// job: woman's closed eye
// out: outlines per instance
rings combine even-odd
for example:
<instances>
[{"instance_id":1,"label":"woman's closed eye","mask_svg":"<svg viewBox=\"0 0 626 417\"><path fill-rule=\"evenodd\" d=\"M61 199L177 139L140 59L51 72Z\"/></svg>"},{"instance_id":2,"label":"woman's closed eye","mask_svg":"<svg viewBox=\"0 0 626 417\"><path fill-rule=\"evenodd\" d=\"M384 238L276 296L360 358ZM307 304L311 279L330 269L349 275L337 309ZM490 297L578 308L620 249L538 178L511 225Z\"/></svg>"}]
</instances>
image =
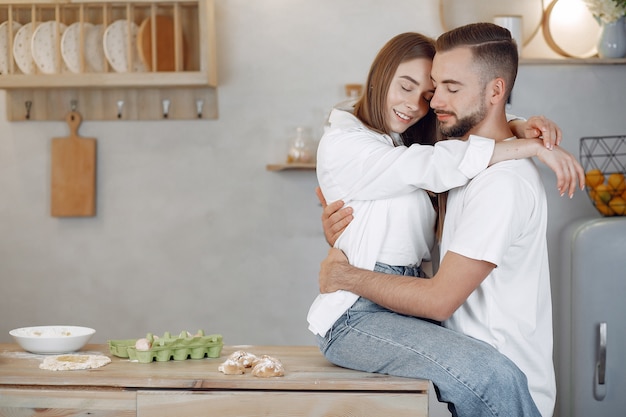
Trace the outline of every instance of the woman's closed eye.
<instances>
[{"instance_id":1,"label":"woman's closed eye","mask_svg":"<svg viewBox=\"0 0 626 417\"><path fill-rule=\"evenodd\" d=\"M409 84L401 84L401 88L406 92L412 92L413 90L413 86Z\"/></svg>"}]
</instances>

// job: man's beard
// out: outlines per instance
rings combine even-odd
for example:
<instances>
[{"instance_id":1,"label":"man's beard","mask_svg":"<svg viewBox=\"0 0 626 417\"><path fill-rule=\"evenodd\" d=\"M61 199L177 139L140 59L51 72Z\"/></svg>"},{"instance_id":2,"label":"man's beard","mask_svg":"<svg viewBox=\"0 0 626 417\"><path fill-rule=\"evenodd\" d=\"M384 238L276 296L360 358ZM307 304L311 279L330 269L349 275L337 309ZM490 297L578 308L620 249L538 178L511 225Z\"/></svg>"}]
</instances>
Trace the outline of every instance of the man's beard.
<instances>
[{"instance_id":1,"label":"man's beard","mask_svg":"<svg viewBox=\"0 0 626 417\"><path fill-rule=\"evenodd\" d=\"M480 108L475 112L460 119L458 119L456 123L450 126L445 126L439 123L439 127L442 134L447 137L456 138L464 137L468 132L482 121L485 119L487 113L485 104L482 102Z\"/></svg>"}]
</instances>

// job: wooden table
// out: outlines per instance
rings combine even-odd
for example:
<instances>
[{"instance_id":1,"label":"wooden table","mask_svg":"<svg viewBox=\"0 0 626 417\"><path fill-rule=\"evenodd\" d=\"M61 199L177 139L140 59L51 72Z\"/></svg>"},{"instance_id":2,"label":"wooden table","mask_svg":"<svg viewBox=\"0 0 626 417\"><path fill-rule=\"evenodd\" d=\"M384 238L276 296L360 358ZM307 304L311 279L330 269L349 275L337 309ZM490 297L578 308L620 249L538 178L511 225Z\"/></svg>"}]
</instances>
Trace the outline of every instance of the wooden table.
<instances>
[{"instance_id":1,"label":"wooden table","mask_svg":"<svg viewBox=\"0 0 626 417\"><path fill-rule=\"evenodd\" d=\"M44 356L31 354L12 344L0 344L0 416L96 416L184 417L205 415L218 416L266 416L291 417L306 416L361 417L378 416L411 417L428 416L428 381L395 377L349 370L332 365L322 356L317 347L309 346L224 346L221 358L162 362L143 364L112 356L105 345L87 345L82 352L110 355L113 362L101 368L77 371L50 371L38 369ZM243 375L224 375L216 369L234 350L243 350L260 356L266 354L281 359L285 368L285 377L261 378L252 376L249 372Z\"/></svg>"}]
</instances>

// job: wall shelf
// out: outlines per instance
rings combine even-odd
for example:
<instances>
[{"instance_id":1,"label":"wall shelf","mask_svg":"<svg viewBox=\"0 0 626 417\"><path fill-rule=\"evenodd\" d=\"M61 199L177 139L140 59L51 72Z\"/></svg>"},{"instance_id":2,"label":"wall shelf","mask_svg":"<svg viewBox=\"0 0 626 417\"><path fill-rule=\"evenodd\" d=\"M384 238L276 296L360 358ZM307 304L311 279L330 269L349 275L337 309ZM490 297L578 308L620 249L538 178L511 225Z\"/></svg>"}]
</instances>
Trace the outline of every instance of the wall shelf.
<instances>
[{"instance_id":1,"label":"wall shelf","mask_svg":"<svg viewBox=\"0 0 626 417\"><path fill-rule=\"evenodd\" d=\"M521 58L519 64L522 65L622 65L626 64L626 58L614 59L593 57L591 58Z\"/></svg>"},{"instance_id":2,"label":"wall shelf","mask_svg":"<svg viewBox=\"0 0 626 417\"><path fill-rule=\"evenodd\" d=\"M6 62L0 60L0 89L7 90L7 119L11 121L64 120L69 110L79 111L85 120L153 120L214 119L218 117L217 104L217 74L214 0L20 0L0 5L0 35L6 36L7 48ZM51 63L47 68L35 61L33 65L25 65L23 52L15 38L18 32L29 26L30 33L22 35L23 39L31 40L39 27L44 24L51 28L46 51ZM71 26L75 29L71 41L75 46L69 55L75 58L73 66L69 65L63 37ZM89 45L93 49L103 48L96 52L104 65L94 68L93 51L87 48L88 38L99 40ZM103 41L108 28L114 28L119 30L113 46ZM118 61L106 59L115 54ZM125 63L120 71L120 61Z\"/></svg>"},{"instance_id":3,"label":"wall shelf","mask_svg":"<svg viewBox=\"0 0 626 417\"><path fill-rule=\"evenodd\" d=\"M282 163L280 164L268 164L265 168L269 171L274 171L295 170L316 170L316 163Z\"/></svg>"}]
</instances>

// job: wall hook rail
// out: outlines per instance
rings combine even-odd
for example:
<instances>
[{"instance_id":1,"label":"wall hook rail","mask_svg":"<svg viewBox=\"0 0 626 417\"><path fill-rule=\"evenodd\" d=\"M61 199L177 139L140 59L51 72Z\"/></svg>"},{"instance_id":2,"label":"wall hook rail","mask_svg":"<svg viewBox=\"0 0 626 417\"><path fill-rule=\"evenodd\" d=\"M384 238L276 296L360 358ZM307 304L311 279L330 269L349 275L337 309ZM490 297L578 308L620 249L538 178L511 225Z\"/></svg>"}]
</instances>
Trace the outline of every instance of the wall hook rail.
<instances>
[{"instance_id":1,"label":"wall hook rail","mask_svg":"<svg viewBox=\"0 0 626 417\"><path fill-rule=\"evenodd\" d=\"M155 97L159 93L153 90L112 88L92 89L94 90L81 89L77 91L65 91L57 88L43 90L39 92L7 90L7 110L8 118L13 121L61 121L69 111L80 111L87 120L132 121L187 120L206 120L217 119L217 110L214 89L193 87L171 88L163 95Z\"/></svg>"}]
</instances>

